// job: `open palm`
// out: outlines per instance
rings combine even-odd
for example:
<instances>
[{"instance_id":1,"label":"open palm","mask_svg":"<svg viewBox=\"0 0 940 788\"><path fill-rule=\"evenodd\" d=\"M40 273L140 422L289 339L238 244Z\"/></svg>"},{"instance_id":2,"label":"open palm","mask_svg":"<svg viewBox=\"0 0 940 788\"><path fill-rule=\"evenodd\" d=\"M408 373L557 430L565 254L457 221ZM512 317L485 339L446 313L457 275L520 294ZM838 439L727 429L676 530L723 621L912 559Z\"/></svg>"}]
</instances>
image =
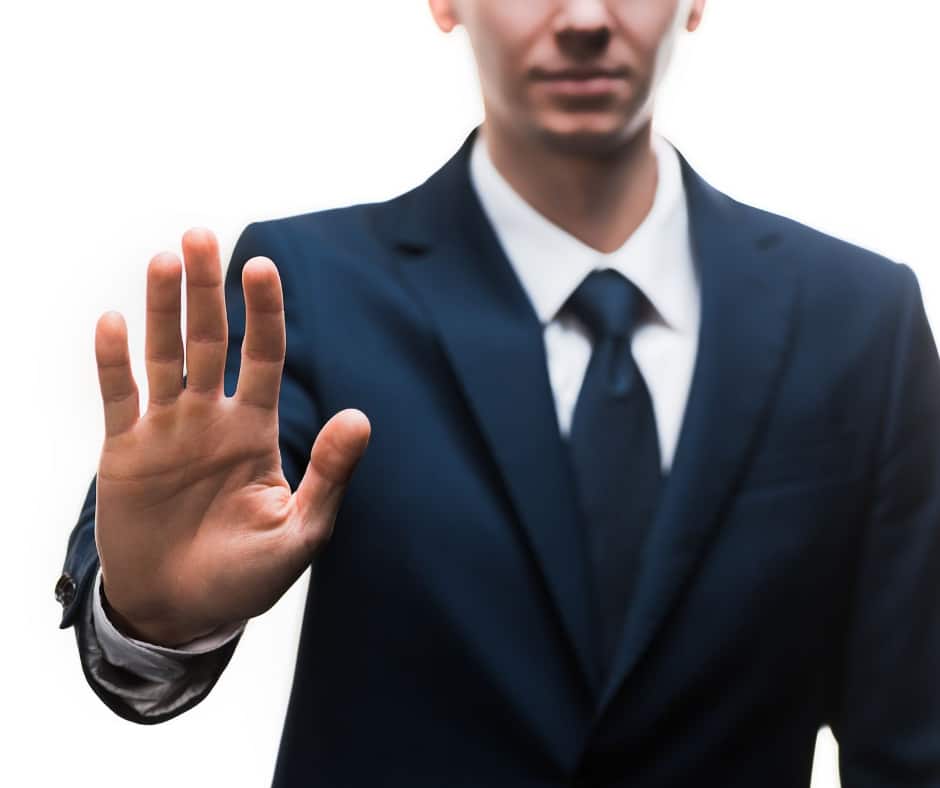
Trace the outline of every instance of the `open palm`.
<instances>
[{"instance_id":1,"label":"open palm","mask_svg":"<svg viewBox=\"0 0 940 788\"><path fill-rule=\"evenodd\" d=\"M286 346L283 298L277 269L269 259L257 257L245 263L242 278L246 307L246 325L237 390L232 398L224 396L223 384L228 332L217 239L207 230L189 230L183 237L187 300L185 356L187 375L183 386L184 347L180 326L182 263L176 255L165 253L152 258L147 273L146 366L149 388L148 410L140 416L138 391L130 365L125 321L117 312L103 315L96 326L95 347L105 418L105 437L97 475L96 536L107 600L114 618L127 633L159 644L176 645L267 610L299 576L331 532L345 487L368 442L371 426L362 412L348 408L332 417L317 435L305 474L293 495L282 472L278 442L277 404Z\"/></svg>"}]
</instances>

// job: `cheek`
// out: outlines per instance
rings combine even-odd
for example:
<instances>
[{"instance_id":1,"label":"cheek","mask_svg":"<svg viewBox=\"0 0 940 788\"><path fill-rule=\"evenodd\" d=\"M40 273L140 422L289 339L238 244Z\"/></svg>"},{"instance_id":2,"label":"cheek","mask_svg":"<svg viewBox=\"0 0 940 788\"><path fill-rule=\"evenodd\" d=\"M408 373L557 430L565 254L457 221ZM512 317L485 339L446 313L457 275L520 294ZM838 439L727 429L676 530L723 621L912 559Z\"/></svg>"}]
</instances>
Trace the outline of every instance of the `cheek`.
<instances>
[{"instance_id":1,"label":"cheek","mask_svg":"<svg viewBox=\"0 0 940 788\"><path fill-rule=\"evenodd\" d=\"M623 37L634 51L651 60L662 45L668 44L670 38L678 33L691 5L691 0L618 0L611 4L611 9Z\"/></svg>"},{"instance_id":2,"label":"cheek","mask_svg":"<svg viewBox=\"0 0 940 788\"><path fill-rule=\"evenodd\" d=\"M658 82L670 60L675 43L684 27L692 0L619 0L613 4L620 35L631 53L634 67L643 82L651 86Z\"/></svg>"},{"instance_id":3,"label":"cheek","mask_svg":"<svg viewBox=\"0 0 940 788\"><path fill-rule=\"evenodd\" d=\"M480 3L464 24L471 39L483 80L489 81L494 88L501 85L503 90L518 83L544 35L545 26L550 24L547 9L552 4L546 0L500 0L500 2Z\"/></svg>"}]
</instances>

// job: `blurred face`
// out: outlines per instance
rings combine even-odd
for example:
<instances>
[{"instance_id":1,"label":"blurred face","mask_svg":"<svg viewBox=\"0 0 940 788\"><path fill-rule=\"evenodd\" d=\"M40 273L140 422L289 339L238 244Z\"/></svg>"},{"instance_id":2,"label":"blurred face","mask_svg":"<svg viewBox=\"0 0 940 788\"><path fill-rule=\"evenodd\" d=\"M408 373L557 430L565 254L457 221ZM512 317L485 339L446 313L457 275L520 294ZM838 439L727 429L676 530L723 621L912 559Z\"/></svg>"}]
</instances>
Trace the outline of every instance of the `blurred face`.
<instances>
[{"instance_id":1,"label":"blurred face","mask_svg":"<svg viewBox=\"0 0 940 788\"><path fill-rule=\"evenodd\" d=\"M475 53L489 126L514 136L535 137L555 147L578 152L604 154L630 139L651 117L653 95L667 67L676 38L682 29L693 30L698 24L706 0L429 0L438 25L447 32L459 23L465 27Z\"/></svg>"}]
</instances>

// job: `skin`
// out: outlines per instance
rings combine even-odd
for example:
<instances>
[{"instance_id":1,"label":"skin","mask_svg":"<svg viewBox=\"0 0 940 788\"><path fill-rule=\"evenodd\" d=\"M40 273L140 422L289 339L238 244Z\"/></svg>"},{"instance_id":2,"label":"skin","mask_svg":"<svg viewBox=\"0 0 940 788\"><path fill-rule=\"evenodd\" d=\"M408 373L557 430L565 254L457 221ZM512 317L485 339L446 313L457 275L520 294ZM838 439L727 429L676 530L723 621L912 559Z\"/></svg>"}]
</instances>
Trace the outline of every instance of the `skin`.
<instances>
[{"instance_id":1,"label":"skin","mask_svg":"<svg viewBox=\"0 0 940 788\"><path fill-rule=\"evenodd\" d=\"M651 144L653 101L681 29L695 31L701 20L706 0L434 0L430 0L431 13L441 30L449 32L459 25L465 27L475 55L486 112L482 132L495 166L520 195L546 217L592 247L607 253L620 247L642 221L652 205L657 179L656 161ZM592 97L561 93L548 78L566 69L599 69L615 72L609 91Z\"/></svg>"},{"instance_id":2,"label":"skin","mask_svg":"<svg viewBox=\"0 0 940 788\"><path fill-rule=\"evenodd\" d=\"M150 395L147 411L140 416L137 386L131 370L125 321L119 313L104 313L96 325L95 348L105 419L105 439L98 467L95 535L101 562L106 608L115 624L128 635L160 645L178 646L228 623L248 619L269 609L301 574L330 535L345 487L370 438L370 424L364 414L351 408L338 413L323 426L314 443L304 477L293 495L282 473L278 440L277 402L286 349L282 291L276 267L268 258L254 258L244 265L242 280L246 301L246 332L242 347L242 366L234 397L225 397L222 385L228 332L218 242L209 230L192 229L182 237L183 264L175 254L163 253L152 258L147 270L146 366ZM180 330L182 266L187 280L186 388L182 387L184 345Z\"/></svg>"},{"instance_id":3,"label":"skin","mask_svg":"<svg viewBox=\"0 0 940 788\"><path fill-rule=\"evenodd\" d=\"M224 396L223 379L228 332L218 243L210 230L195 228L182 237L182 260L174 253L157 254L147 267L146 368L150 397L143 415L130 362L126 324L119 312L104 313L95 326L95 351L105 419L105 437L98 468L95 531L109 615L125 634L161 645L178 646L225 625L263 613L290 587L329 537L347 484L368 443L371 426L364 413L350 408L333 415L316 437L302 482L292 495L280 466L277 407L286 343L281 283L272 260L261 257L248 261L241 272L247 315L239 380L233 398ZM486 113L482 133L497 169L530 204L558 225L600 251L616 250L632 233L652 206L657 174L650 138L653 100L678 32L697 28L706 0L430 0L432 14L443 31L465 26L476 54ZM583 93L584 69L613 69L608 81L590 96ZM574 91L548 80L566 68L578 70ZM182 270L186 269L187 336L180 335ZM181 386L185 358L188 386Z\"/></svg>"}]
</instances>

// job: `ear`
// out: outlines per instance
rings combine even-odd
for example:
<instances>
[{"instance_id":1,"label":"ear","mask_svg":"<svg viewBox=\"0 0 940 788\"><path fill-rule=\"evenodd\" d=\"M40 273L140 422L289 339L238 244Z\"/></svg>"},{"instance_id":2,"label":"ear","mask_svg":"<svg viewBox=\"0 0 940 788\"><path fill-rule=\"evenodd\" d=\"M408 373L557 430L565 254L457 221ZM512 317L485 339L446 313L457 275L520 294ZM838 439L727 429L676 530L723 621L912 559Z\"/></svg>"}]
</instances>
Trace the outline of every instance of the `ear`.
<instances>
[{"instance_id":1,"label":"ear","mask_svg":"<svg viewBox=\"0 0 940 788\"><path fill-rule=\"evenodd\" d=\"M443 32L448 33L452 31L457 25L458 21L454 7L453 0L429 0L429 5L431 13L437 25Z\"/></svg>"},{"instance_id":2,"label":"ear","mask_svg":"<svg viewBox=\"0 0 940 788\"><path fill-rule=\"evenodd\" d=\"M693 32L697 29L701 22L704 11L706 0L693 0L689 13L688 19L686 24L686 28L689 32Z\"/></svg>"}]
</instances>

